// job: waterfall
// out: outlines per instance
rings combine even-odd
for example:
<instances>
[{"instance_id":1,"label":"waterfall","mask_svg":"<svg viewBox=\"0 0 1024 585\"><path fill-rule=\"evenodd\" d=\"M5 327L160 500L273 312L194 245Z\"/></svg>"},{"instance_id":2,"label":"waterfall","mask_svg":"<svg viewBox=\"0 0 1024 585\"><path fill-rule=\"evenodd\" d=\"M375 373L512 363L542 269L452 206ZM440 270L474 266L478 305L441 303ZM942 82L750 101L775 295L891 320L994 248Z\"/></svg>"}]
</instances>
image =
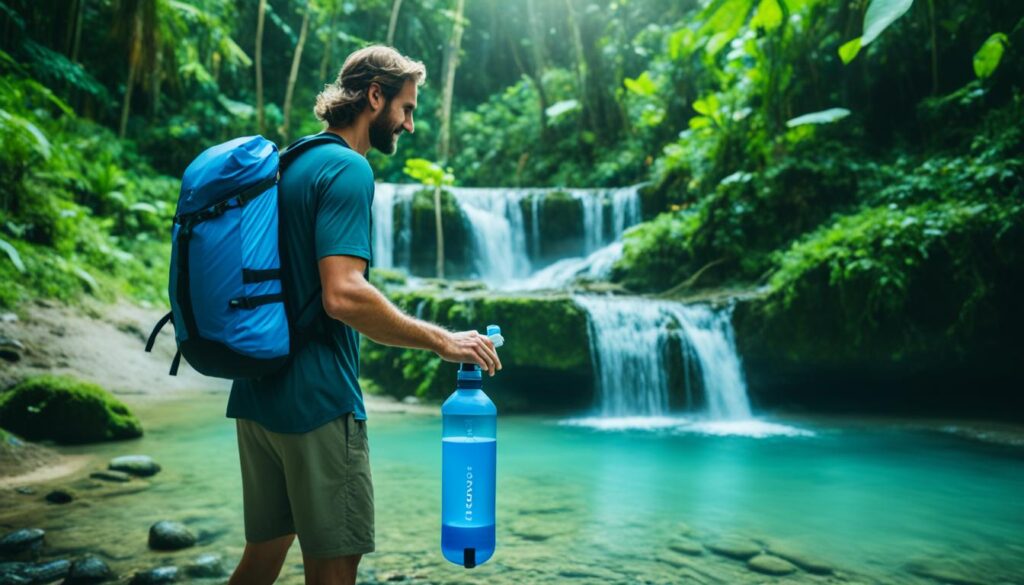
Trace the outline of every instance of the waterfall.
<instances>
[{"instance_id":1,"label":"waterfall","mask_svg":"<svg viewBox=\"0 0 1024 585\"><path fill-rule=\"evenodd\" d=\"M531 271L531 265L527 249L525 227L520 201L528 194L524 191L514 189L456 188L450 190L468 222L474 247L474 265L481 279L495 286L501 286L528 275Z\"/></svg>"},{"instance_id":2,"label":"waterfall","mask_svg":"<svg viewBox=\"0 0 1024 585\"><path fill-rule=\"evenodd\" d=\"M566 189L448 188L464 217L472 244L470 256L475 273L490 286L505 289L526 290L563 287L577 277L604 278L621 253L620 239L624 230L642 221L638 186L613 189ZM375 267L409 269L412 241L412 196L423 186L377 183L373 210ZM566 193L579 204L582 223L581 256L559 259L555 264L546 267L536 261L542 248L544 201L552 193ZM400 231L395 234L396 212L402 218ZM524 209L530 220L527 233Z\"/></svg>"},{"instance_id":3,"label":"waterfall","mask_svg":"<svg viewBox=\"0 0 1024 585\"><path fill-rule=\"evenodd\" d=\"M384 268L394 268L398 265L395 255L395 246L396 240L406 247L411 246L411 228L410 221L412 196L419 187L415 185L406 185L379 183L375 185L372 209L373 235L373 258L375 267ZM394 228L394 211L396 206L403 210L405 220L402 230L396 239ZM408 250L403 250L405 260L409 258Z\"/></svg>"},{"instance_id":4,"label":"waterfall","mask_svg":"<svg viewBox=\"0 0 1024 585\"><path fill-rule=\"evenodd\" d=\"M677 332L681 339L681 357L685 372L682 391L689 397L688 406L696 390L703 393L709 418L720 420L743 420L752 417L740 361L735 348L729 310L714 310L704 305L693 305L639 298L579 296L573 298L588 314L591 353L596 375L598 411L605 417L643 416L648 417L669 415L670 382L668 375L670 359L669 350L671 337ZM700 388L690 387L697 380Z\"/></svg>"}]
</instances>

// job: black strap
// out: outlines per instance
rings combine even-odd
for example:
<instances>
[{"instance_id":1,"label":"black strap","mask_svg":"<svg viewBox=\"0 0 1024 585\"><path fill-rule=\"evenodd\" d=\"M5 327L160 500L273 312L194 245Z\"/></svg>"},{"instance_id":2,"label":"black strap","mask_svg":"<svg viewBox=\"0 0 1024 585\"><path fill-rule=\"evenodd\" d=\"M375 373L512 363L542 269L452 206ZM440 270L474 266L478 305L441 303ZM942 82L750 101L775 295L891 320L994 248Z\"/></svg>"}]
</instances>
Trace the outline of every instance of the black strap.
<instances>
[{"instance_id":1,"label":"black strap","mask_svg":"<svg viewBox=\"0 0 1024 585\"><path fill-rule=\"evenodd\" d=\"M178 371L181 359L181 352L182 351L178 350L173 358L171 366L169 371L169 375L176 376Z\"/></svg>"},{"instance_id":2,"label":"black strap","mask_svg":"<svg viewBox=\"0 0 1024 585\"><path fill-rule=\"evenodd\" d=\"M281 293L263 295L248 297L241 297L229 300L229 305L231 308L244 309L253 309L260 306L271 303L284 301L284 295Z\"/></svg>"},{"instance_id":3,"label":"black strap","mask_svg":"<svg viewBox=\"0 0 1024 585\"><path fill-rule=\"evenodd\" d=\"M151 352L156 340L158 334L161 330L172 318L173 312L169 312L159 320L152 331L147 341L145 348L145 352Z\"/></svg>"},{"instance_id":4,"label":"black strap","mask_svg":"<svg viewBox=\"0 0 1024 585\"><path fill-rule=\"evenodd\" d=\"M280 269L243 269L242 271L243 283L248 284L281 279L281 273Z\"/></svg>"},{"instance_id":5,"label":"black strap","mask_svg":"<svg viewBox=\"0 0 1024 585\"><path fill-rule=\"evenodd\" d=\"M187 222L198 223L218 217L230 209L243 206L250 201L263 194L277 183L279 176L275 173L250 186L246 187L211 206L185 215L176 216L175 221L183 224Z\"/></svg>"},{"instance_id":6,"label":"black strap","mask_svg":"<svg viewBox=\"0 0 1024 585\"><path fill-rule=\"evenodd\" d=\"M319 134L304 137L294 142L285 149L279 156L279 169L283 173L286 168L296 160L299 155L311 148L318 145L331 143L340 145L346 148L350 148L346 141L339 136L330 132L325 131Z\"/></svg>"},{"instance_id":7,"label":"black strap","mask_svg":"<svg viewBox=\"0 0 1024 585\"><path fill-rule=\"evenodd\" d=\"M189 261L190 243L193 226L193 220L188 218L179 230L177 240L178 250L177 299L180 306L183 320L188 338L198 338L198 329L195 318L189 284L190 278L190 270Z\"/></svg>"}]
</instances>

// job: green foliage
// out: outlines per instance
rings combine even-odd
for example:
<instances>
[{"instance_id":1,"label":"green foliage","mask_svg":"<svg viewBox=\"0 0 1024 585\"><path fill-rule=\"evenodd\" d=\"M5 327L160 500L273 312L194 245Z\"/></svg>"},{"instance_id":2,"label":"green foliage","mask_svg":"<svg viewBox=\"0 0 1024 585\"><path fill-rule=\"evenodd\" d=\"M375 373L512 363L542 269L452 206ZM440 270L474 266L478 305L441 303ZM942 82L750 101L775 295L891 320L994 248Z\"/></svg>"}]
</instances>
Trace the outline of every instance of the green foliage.
<instances>
[{"instance_id":1,"label":"green foliage","mask_svg":"<svg viewBox=\"0 0 1024 585\"><path fill-rule=\"evenodd\" d=\"M0 426L29 440L52 440L60 443L73 444L141 437L143 431L140 423L126 406L101 387L69 377L45 375L30 378L0 394Z\"/></svg>"},{"instance_id":2,"label":"green foliage","mask_svg":"<svg viewBox=\"0 0 1024 585\"><path fill-rule=\"evenodd\" d=\"M998 67L1006 47L1009 43L1007 35L1003 33L994 33L986 40L975 54L973 58L973 68L975 73L978 78L983 79L990 77Z\"/></svg>"},{"instance_id":3,"label":"green foliage","mask_svg":"<svg viewBox=\"0 0 1024 585\"><path fill-rule=\"evenodd\" d=\"M857 55L861 49L871 43L893 23L911 9L914 0L871 0L864 15L862 35L842 45L839 49L839 54L844 64L851 62Z\"/></svg>"},{"instance_id":4,"label":"green foliage","mask_svg":"<svg viewBox=\"0 0 1024 585\"><path fill-rule=\"evenodd\" d=\"M406 160L405 164L404 173L416 181L424 185L434 187L440 187L453 185L455 179L450 169L446 170L439 165L426 159L415 158Z\"/></svg>"}]
</instances>

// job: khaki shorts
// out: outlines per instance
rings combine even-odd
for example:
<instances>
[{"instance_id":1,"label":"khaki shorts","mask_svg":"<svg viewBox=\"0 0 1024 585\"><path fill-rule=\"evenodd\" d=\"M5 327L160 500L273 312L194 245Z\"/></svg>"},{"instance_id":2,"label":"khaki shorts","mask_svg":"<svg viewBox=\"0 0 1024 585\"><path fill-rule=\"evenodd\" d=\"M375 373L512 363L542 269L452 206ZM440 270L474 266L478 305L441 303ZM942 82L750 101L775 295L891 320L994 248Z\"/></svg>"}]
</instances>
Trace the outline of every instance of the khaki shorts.
<instances>
[{"instance_id":1,"label":"khaki shorts","mask_svg":"<svg viewBox=\"0 0 1024 585\"><path fill-rule=\"evenodd\" d=\"M236 424L242 475L245 533L248 542L262 542L293 533L297 534L303 554L318 558L329 558L367 553L374 551L374 510L367 435L365 421L357 421L351 412L304 434L273 433L252 420L237 419Z\"/></svg>"}]
</instances>

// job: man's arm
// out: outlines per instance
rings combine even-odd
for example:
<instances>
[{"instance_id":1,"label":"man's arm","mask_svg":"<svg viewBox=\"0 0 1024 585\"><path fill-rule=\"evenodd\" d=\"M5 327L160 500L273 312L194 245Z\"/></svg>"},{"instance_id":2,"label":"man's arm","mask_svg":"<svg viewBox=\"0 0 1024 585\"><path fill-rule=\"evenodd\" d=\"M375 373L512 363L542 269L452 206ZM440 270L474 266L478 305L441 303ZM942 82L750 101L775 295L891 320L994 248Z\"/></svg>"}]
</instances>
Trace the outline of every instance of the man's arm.
<instances>
[{"instance_id":1,"label":"man's arm","mask_svg":"<svg viewBox=\"0 0 1024 585\"><path fill-rule=\"evenodd\" d=\"M364 278L367 260L353 256L333 255L324 257L318 262L323 294L323 306L329 316L345 323L376 342L386 345L434 351L443 359L450 362L476 363L493 376L495 371L501 369L501 364L491 340L475 331L452 333L436 325L408 316L396 307L378 290Z\"/></svg>"}]
</instances>

